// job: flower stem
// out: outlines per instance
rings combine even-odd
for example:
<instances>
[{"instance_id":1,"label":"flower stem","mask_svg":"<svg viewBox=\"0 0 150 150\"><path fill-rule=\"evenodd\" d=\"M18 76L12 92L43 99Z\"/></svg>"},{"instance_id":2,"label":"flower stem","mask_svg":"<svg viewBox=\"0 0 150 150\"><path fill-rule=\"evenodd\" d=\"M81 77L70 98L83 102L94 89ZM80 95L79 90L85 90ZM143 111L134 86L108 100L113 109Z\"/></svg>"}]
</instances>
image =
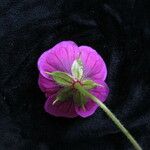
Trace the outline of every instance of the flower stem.
<instances>
[{"instance_id":1,"label":"flower stem","mask_svg":"<svg viewBox=\"0 0 150 150\"><path fill-rule=\"evenodd\" d=\"M93 95L91 94L87 91L78 83L76 83L75 86L75 88L81 92L83 94L89 97L90 98L101 107L101 108L114 123L124 134L127 138L132 144L135 149L136 150L142 150L142 149L135 139L134 138L129 132L121 123L116 117L105 105L106 104L104 104L97 98Z\"/></svg>"}]
</instances>

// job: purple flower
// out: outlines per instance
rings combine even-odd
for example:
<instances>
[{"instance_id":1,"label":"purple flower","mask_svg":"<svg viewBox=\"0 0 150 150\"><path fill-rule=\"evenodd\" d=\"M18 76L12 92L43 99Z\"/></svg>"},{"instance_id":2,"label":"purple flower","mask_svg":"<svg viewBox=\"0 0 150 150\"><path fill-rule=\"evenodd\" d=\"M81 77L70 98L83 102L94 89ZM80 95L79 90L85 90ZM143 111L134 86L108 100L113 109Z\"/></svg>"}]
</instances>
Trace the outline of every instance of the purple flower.
<instances>
[{"instance_id":1,"label":"purple flower","mask_svg":"<svg viewBox=\"0 0 150 150\"><path fill-rule=\"evenodd\" d=\"M41 90L46 94L47 100L44 107L46 112L52 115L60 117L64 117L73 118L77 116L87 117L91 115L95 112L98 107L98 105L89 98L77 92L74 88L74 83L78 82L85 87L88 91L99 99L103 102L105 101L109 92L108 86L106 85L105 80L107 75L107 71L105 63L101 56L93 49L87 46L82 46L78 47L74 42L70 41L64 41L59 43L52 48L42 54L38 61L38 68L40 72L39 77L39 86ZM70 78L67 85L62 85L57 83L53 77L51 73L54 73L63 72ZM58 97L62 97L60 99L61 101L56 102ZM86 87L86 82L88 85ZM78 68L76 71L76 67ZM88 86L91 85L95 86ZM80 61L77 60L80 59Z\"/></svg>"}]
</instances>

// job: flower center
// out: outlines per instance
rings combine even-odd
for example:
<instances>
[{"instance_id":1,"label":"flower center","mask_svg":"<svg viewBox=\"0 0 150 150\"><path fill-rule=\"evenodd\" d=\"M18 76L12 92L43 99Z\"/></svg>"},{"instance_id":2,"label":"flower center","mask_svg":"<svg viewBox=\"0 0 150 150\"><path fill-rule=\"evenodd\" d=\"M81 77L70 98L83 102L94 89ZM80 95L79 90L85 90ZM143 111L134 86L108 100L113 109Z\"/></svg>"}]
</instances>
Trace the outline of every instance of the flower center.
<instances>
[{"instance_id":1,"label":"flower center","mask_svg":"<svg viewBox=\"0 0 150 150\"><path fill-rule=\"evenodd\" d=\"M79 83L81 86L83 85L80 80L76 80L78 81L74 81L72 85L72 88L75 89L75 84Z\"/></svg>"}]
</instances>

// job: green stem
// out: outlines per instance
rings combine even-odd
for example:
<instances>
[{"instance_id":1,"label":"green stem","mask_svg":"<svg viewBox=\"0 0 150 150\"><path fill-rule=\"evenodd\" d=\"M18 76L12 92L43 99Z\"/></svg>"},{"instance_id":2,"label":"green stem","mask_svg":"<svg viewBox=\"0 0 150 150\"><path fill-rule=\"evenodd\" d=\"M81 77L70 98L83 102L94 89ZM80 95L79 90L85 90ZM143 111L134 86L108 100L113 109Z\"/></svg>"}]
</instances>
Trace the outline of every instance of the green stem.
<instances>
[{"instance_id":1,"label":"green stem","mask_svg":"<svg viewBox=\"0 0 150 150\"><path fill-rule=\"evenodd\" d=\"M77 89L82 93L90 98L101 107L101 108L114 123L124 134L132 144L134 146L135 150L142 150L142 149L135 139L134 138L129 132L121 123L116 117L105 105L106 104L104 104L97 98L93 95L91 94L87 91L78 83L76 83L75 86L76 90Z\"/></svg>"}]
</instances>

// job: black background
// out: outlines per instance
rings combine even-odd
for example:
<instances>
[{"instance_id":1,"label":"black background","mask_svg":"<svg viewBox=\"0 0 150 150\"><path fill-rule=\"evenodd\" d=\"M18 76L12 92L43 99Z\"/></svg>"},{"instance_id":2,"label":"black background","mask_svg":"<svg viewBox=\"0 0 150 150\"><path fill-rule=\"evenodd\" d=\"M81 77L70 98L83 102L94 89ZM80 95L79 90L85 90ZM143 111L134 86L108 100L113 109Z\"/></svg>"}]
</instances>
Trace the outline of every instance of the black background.
<instances>
[{"instance_id":1,"label":"black background","mask_svg":"<svg viewBox=\"0 0 150 150\"><path fill-rule=\"evenodd\" d=\"M45 100L44 94L40 90L37 83L38 77L37 60L44 51L52 47L57 43L63 40L73 40L79 45L89 45L98 51L104 59L108 68L107 82L110 88L110 93L107 101L105 104L109 107L131 132L143 148L145 150L150 149L150 115L149 82L148 84L150 66L149 63L149 47L150 31L149 8L148 1L142 0L112 0L108 1L94 0L39 0L0 0L0 150L53 150L58 149L72 150L76 149L97 150L131 150L133 148L122 134L105 115L100 108L94 115L86 119L80 118L73 119L57 118L49 115L44 111L43 107Z\"/></svg>"}]
</instances>

